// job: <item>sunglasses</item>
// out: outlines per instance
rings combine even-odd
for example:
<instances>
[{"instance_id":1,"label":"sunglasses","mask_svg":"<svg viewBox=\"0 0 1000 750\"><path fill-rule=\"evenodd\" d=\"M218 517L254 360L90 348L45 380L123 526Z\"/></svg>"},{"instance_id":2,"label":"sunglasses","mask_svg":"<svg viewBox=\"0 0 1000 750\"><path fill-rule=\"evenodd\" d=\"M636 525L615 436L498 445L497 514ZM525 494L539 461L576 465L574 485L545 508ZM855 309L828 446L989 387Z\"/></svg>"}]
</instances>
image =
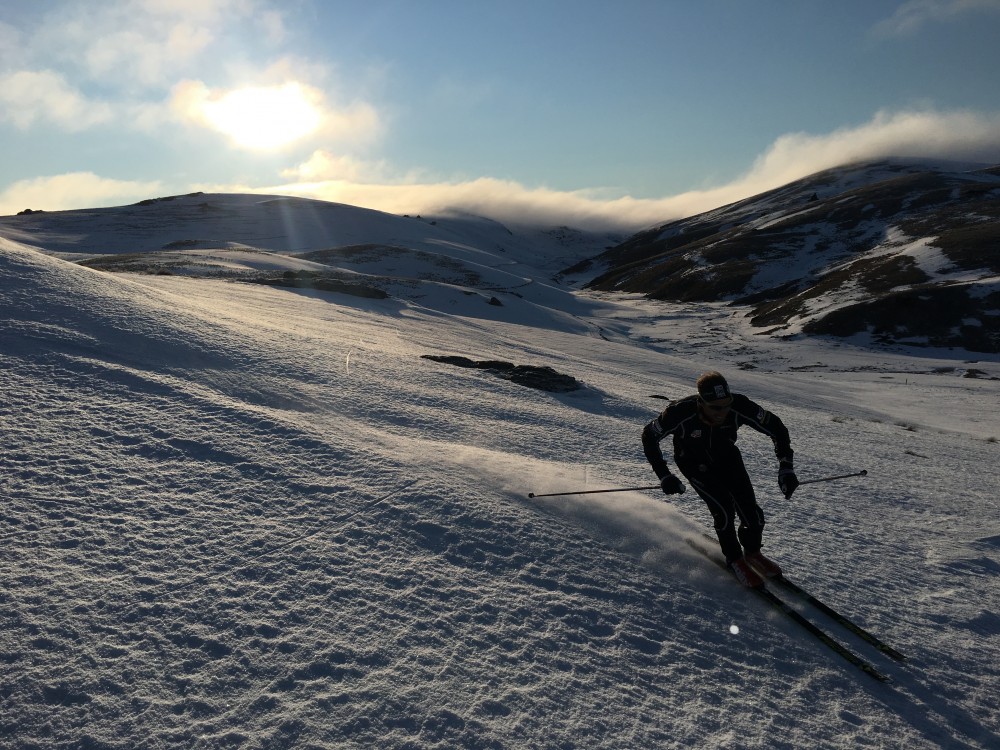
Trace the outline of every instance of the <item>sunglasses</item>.
<instances>
[{"instance_id":1,"label":"sunglasses","mask_svg":"<svg viewBox=\"0 0 1000 750\"><path fill-rule=\"evenodd\" d=\"M711 404L704 401L701 401L702 406L707 410L716 413L724 413L731 409L731 400L723 404Z\"/></svg>"}]
</instances>

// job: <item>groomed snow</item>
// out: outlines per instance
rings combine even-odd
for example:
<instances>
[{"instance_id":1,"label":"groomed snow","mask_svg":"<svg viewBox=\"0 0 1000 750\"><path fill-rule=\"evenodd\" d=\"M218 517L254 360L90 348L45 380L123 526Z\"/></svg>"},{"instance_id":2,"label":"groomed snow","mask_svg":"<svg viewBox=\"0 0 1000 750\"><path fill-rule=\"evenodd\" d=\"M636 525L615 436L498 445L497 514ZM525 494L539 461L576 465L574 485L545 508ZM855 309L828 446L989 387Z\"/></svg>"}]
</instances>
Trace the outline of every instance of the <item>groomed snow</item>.
<instances>
[{"instance_id":1,"label":"groomed snow","mask_svg":"<svg viewBox=\"0 0 1000 750\"><path fill-rule=\"evenodd\" d=\"M0 365L3 369L0 531L0 746L14 748L788 748L1000 748L1000 591L1000 533L995 486L1000 362L960 352L870 349L858 343L762 338L728 307L667 305L619 295L585 296L549 285L519 266L529 291L502 295L502 308L443 283L382 301L181 276L105 275L0 238ZM776 411L790 425L801 480L868 469L868 477L803 486L789 502L779 496L770 442L749 430L740 441L768 519L767 549L800 583L911 657L905 665L890 661L807 607L804 612L895 679L889 686L874 682L753 597L685 542L711 530L707 513L691 490L668 501L656 491L529 499L527 494L652 485L638 433L664 404L651 395L686 396L697 374L710 366L726 372L733 387ZM585 383L584 390L557 396L421 358L421 354L453 354L552 367Z\"/></svg>"}]
</instances>

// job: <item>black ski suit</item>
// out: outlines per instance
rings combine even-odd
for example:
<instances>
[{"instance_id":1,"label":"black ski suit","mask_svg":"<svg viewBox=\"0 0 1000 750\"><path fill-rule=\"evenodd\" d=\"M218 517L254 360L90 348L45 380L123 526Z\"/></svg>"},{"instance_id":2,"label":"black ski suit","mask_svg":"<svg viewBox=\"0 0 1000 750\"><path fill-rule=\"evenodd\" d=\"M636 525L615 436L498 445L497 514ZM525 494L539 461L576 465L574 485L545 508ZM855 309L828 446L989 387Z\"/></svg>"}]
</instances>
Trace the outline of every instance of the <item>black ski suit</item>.
<instances>
[{"instance_id":1,"label":"black ski suit","mask_svg":"<svg viewBox=\"0 0 1000 750\"><path fill-rule=\"evenodd\" d=\"M756 501L754 489L736 444L738 427L747 425L772 439L778 460L791 462L793 457L788 430L778 417L741 394L733 394L732 405L722 424L714 427L707 424L699 417L698 396L692 396L673 402L644 428L642 438L644 452L656 475L661 479L670 473L659 444L668 434L673 436L674 460L681 472L709 507L722 550L728 562L760 550L765 522L764 515ZM737 516L740 523L737 531L735 523Z\"/></svg>"}]
</instances>

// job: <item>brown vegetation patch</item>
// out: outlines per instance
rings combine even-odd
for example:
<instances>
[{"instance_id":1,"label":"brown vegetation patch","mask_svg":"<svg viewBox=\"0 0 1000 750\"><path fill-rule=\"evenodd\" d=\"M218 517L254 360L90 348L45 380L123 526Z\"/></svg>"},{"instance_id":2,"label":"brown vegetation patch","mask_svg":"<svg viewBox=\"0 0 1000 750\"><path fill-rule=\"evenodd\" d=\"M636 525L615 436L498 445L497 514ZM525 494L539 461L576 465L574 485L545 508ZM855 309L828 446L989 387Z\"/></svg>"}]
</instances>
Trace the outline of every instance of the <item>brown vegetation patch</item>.
<instances>
[{"instance_id":1,"label":"brown vegetation patch","mask_svg":"<svg viewBox=\"0 0 1000 750\"><path fill-rule=\"evenodd\" d=\"M280 287L303 289L311 289L320 291L337 292L359 297L378 299L385 299L389 296L386 292L375 287L353 282L345 281L334 276L309 271L287 272L276 278L249 279L249 283Z\"/></svg>"},{"instance_id":2,"label":"brown vegetation patch","mask_svg":"<svg viewBox=\"0 0 1000 750\"><path fill-rule=\"evenodd\" d=\"M993 353L1000 352L1000 316L982 314L980 302L969 297L965 286L927 286L901 290L836 310L805 325L803 329L805 333L847 336L866 331L890 341L909 338L926 338L926 345L941 347L959 347L974 351ZM987 302L1000 308L1000 293L994 293Z\"/></svg>"}]
</instances>

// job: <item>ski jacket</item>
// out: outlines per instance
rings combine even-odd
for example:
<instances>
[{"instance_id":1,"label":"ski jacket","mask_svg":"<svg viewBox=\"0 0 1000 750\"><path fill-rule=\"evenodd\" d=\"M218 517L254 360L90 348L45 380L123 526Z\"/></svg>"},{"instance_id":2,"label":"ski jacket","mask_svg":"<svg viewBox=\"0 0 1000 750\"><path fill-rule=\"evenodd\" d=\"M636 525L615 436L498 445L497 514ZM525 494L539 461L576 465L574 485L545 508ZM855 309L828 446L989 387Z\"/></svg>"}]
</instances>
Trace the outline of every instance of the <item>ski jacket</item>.
<instances>
[{"instance_id":1,"label":"ski jacket","mask_svg":"<svg viewBox=\"0 0 1000 750\"><path fill-rule=\"evenodd\" d=\"M645 426L642 435L644 453L658 477L662 478L669 472L660 447L660 443L668 434L673 437L674 458L679 467L696 463L710 465L733 454L739 427L746 425L771 438L778 461L792 461L793 456L788 429L779 418L742 394L733 394L732 405L723 423L713 427L701 421L698 411L698 396L694 395L671 403L654 419Z\"/></svg>"}]
</instances>

